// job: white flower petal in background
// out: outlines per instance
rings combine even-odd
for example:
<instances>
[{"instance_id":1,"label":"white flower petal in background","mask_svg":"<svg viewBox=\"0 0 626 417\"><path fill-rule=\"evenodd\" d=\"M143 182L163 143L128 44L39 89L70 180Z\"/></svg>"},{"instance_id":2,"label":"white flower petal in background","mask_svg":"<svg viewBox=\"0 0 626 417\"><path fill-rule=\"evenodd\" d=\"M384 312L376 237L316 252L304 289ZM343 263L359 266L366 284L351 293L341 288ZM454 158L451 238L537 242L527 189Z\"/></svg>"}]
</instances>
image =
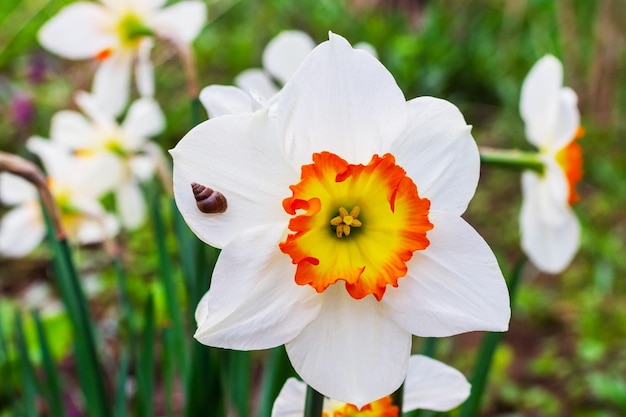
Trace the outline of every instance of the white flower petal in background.
<instances>
[{"instance_id":1,"label":"white flower petal in background","mask_svg":"<svg viewBox=\"0 0 626 417\"><path fill-rule=\"evenodd\" d=\"M117 208L121 221L125 228L132 230L142 225L145 218L146 206L144 197L140 186L132 180L122 183L115 191L115 195Z\"/></svg>"},{"instance_id":2,"label":"white flower petal in background","mask_svg":"<svg viewBox=\"0 0 626 417\"><path fill-rule=\"evenodd\" d=\"M521 247L539 270L554 274L561 272L570 264L577 251L580 244L580 226L575 214L569 205L558 205L551 204L554 194L548 181L544 181L536 174L532 172L524 172L522 176L522 188L524 196L520 214L521 240Z\"/></svg>"},{"instance_id":3,"label":"white flower petal in background","mask_svg":"<svg viewBox=\"0 0 626 417\"><path fill-rule=\"evenodd\" d=\"M6 205L14 205L23 203L30 200L35 200L38 196L36 187L23 178L6 172L0 172L0 202Z\"/></svg>"},{"instance_id":4,"label":"white flower petal in background","mask_svg":"<svg viewBox=\"0 0 626 417\"><path fill-rule=\"evenodd\" d=\"M150 53L154 43L151 39L144 39L140 44L138 49L137 58L135 69L135 77L138 91L141 97L154 97L154 88L155 83L154 78L154 68L152 63L150 60Z\"/></svg>"},{"instance_id":5,"label":"white flower petal in background","mask_svg":"<svg viewBox=\"0 0 626 417\"><path fill-rule=\"evenodd\" d=\"M36 199L23 203L4 214L0 220L0 254L9 257L23 257L30 253L45 237L45 228L41 215L38 200Z\"/></svg>"},{"instance_id":6,"label":"white flower petal in background","mask_svg":"<svg viewBox=\"0 0 626 417\"><path fill-rule=\"evenodd\" d=\"M454 368L436 360L422 355L413 355L410 359L404 391L403 406L404 412L419 409L439 411L448 411L462 404L470 395L471 386L463 374Z\"/></svg>"},{"instance_id":7,"label":"white flower petal in background","mask_svg":"<svg viewBox=\"0 0 626 417\"><path fill-rule=\"evenodd\" d=\"M133 60L133 56L127 53L119 53L110 57L101 63L94 76L92 87L92 93L99 106L108 113L115 115L119 115L125 107L130 95L130 80Z\"/></svg>"},{"instance_id":8,"label":"white flower petal in background","mask_svg":"<svg viewBox=\"0 0 626 417\"><path fill-rule=\"evenodd\" d=\"M200 32L206 23L207 15L207 8L205 2L189 0L190 1L182 1L157 12L150 20L150 22L160 36L164 38L168 38L182 45L191 43Z\"/></svg>"},{"instance_id":9,"label":"white flower petal in background","mask_svg":"<svg viewBox=\"0 0 626 417\"><path fill-rule=\"evenodd\" d=\"M146 141L146 138L152 137L157 135L163 131L165 127L165 118L158 104L154 99L148 98L140 98L132 103L121 126L122 129L125 134L125 142L127 150L139 150Z\"/></svg>"},{"instance_id":10,"label":"white flower petal in background","mask_svg":"<svg viewBox=\"0 0 626 417\"><path fill-rule=\"evenodd\" d=\"M277 93L278 93L279 89L264 70L254 68L246 70L239 74L235 79L235 84L240 88L248 92L256 94L264 100L267 101Z\"/></svg>"},{"instance_id":11,"label":"white flower petal in background","mask_svg":"<svg viewBox=\"0 0 626 417\"><path fill-rule=\"evenodd\" d=\"M316 45L312 38L304 32L295 30L291 30L281 32L270 41L264 50L262 60L264 68L277 80L284 85L291 77L308 54L313 50Z\"/></svg>"},{"instance_id":12,"label":"white flower petal in background","mask_svg":"<svg viewBox=\"0 0 626 417\"><path fill-rule=\"evenodd\" d=\"M233 114L251 113L255 110L252 97L242 89L233 86L211 85L202 89L199 96L200 101L206 110L210 118Z\"/></svg>"},{"instance_id":13,"label":"white flower petal in background","mask_svg":"<svg viewBox=\"0 0 626 417\"><path fill-rule=\"evenodd\" d=\"M69 59L86 59L93 58L101 51L116 43L115 35L108 30L114 23L104 7L90 2L76 2L65 7L49 21L43 25L38 34L38 39L41 45L51 52Z\"/></svg>"},{"instance_id":14,"label":"white flower petal in background","mask_svg":"<svg viewBox=\"0 0 626 417\"><path fill-rule=\"evenodd\" d=\"M91 133L92 129L91 123L80 113L73 111L62 111L55 113L51 120L50 139L63 144L69 148L75 148L84 146L85 142L90 140L92 137Z\"/></svg>"}]
</instances>

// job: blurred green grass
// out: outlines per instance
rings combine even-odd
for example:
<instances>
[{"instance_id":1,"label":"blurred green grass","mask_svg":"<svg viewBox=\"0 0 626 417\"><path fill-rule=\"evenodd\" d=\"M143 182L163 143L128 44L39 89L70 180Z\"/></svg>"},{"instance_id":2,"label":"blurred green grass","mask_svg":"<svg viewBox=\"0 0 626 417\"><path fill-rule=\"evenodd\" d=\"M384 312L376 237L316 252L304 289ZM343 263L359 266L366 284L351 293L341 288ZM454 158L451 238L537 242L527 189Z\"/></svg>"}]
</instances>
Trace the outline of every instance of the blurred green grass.
<instances>
[{"instance_id":1,"label":"blurred green grass","mask_svg":"<svg viewBox=\"0 0 626 417\"><path fill-rule=\"evenodd\" d=\"M200 85L229 84L240 70L260 66L262 50L270 39L283 29L302 29L319 42L327 39L329 29L354 42L367 41L377 49L381 60L393 74L407 98L428 94L450 100L462 110L479 145L528 149L517 107L521 83L534 61L549 52L564 61L566 83L578 93L585 135L581 142L585 157L585 177L580 186L581 202L575 207L584 229L581 251L570 268L558 277L542 276L521 286L517 311L505 340L506 346L498 355L484 415L599 416L625 416L626 368L626 243L626 120L621 116L626 109L626 82L623 71L626 61L626 13L620 1L558 0L387 1L363 0L316 0L290 1L217 0L209 3L210 23L194 43ZM88 89L93 69L89 62L69 62L44 52L35 39L39 26L71 0L28 0L20 2L0 1L0 150L26 155L22 144L33 134L48 136L50 116L60 109L74 108L71 95L76 89ZM498 254L504 270L519 258L519 174L484 168L476 196L465 215ZM178 93L186 88L178 60L172 50L156 47L154 57L158 64L156 97L164 109L169 127L158 140L165 149L171 148L186 132L190 122L188 98ZM155 281L156 258L147 232L128 236L129 253L141 260L134 276L143 283ZM14 275L25 268L14 261L0 260L0 293L9 298L27 282L42 279L37 269L28 270L16 288ZM456 347L442 350L441 358L459 366L468 376L472 361L463 357L475 347L470 337L452 339ZM11 107L20 93L32 98L34 114L26 123L17 123ZM135 281L128 288L137 305L143 305L149 290ZM44 69L44 79L34 83L32 72L38 64ZM156 319L165 310L157 293Z\"/></svg>"}]
</instances>

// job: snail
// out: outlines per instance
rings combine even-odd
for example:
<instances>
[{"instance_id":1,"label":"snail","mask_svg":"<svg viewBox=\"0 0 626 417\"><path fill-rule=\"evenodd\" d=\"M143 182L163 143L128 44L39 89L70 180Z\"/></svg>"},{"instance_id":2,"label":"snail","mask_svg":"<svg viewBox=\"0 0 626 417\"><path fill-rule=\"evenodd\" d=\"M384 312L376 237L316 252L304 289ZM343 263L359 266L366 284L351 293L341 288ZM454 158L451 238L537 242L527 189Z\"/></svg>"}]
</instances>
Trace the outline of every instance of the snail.
<instances>
[{"instance_id":1,"label":"snail","mask_svg":"<svg viewBox=\"0 0 626 417\"><path fill-rule=\"evenodd\" d=\"M226 211L227 207L227 201L225 196L221 193L197 183L192 182L191 185L194 196L196 200L196 204L199 210L204 213L222 213Z\"/></svg>"}]
</instances>

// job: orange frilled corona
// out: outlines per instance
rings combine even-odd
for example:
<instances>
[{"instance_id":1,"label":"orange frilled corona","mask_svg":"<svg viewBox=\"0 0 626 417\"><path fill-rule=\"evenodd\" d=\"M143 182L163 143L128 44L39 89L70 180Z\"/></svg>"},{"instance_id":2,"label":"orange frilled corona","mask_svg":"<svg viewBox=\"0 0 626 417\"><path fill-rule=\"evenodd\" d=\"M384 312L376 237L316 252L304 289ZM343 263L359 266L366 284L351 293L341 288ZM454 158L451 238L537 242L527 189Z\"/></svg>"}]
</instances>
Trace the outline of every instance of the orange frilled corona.
<instances>
[{"instance_id":1,"label":"orange frilled corona","mask_svg":"<svg viewBox=\"0 0 626 417\"><path fill-rule=\"evenodd\" d=\"M434 227L428 217L431 201L420 197L416 186L403 169L395 164L395 159L391 154L375 155L367 165L349 163L333 153L323 152L313 154L313 164L302 166L300 183L290 186L293 195L283 201L284 211L293 216L288 224L291 232L280 246L281 251L289 255L297 266L295 280L298 285L310 285L320 292L340 280L345 281L346 291L357 300L372 293L380 302L388 285L397 286L397 280L407 274L407 263L415 251L425 249L429 244L426 233Z\"/></svg>"},{"instance_id":2,"label":"orange frilled corona","mask_svg":"<svg viewBox=\"0 0 626 417\"><path fill-rule=\"evenodd\" d=\"M359 409L355 406L351 404L345 404L335 408L331 411L325 411L322 413L322 417L399 417L399 407L392 404L391 396L387 396L364 406L363 408Z\"/></svg>"},{"instance_id":3,"label":"orange frilled corona","mask_svg":"<svg viewBox=\"0 0 626 417\"><path fill-rule=\"evenodd\" d=\"M569 190L568 202L571 205L579 201L580 197L576 191L577 184L583 177L583 155L582 148L578 142L578 139L582 138L585 132L584 128L579 127L573 140L559 151L556 156L557 161L563 170L567 179Z\"/></svg>"}]
</instances>

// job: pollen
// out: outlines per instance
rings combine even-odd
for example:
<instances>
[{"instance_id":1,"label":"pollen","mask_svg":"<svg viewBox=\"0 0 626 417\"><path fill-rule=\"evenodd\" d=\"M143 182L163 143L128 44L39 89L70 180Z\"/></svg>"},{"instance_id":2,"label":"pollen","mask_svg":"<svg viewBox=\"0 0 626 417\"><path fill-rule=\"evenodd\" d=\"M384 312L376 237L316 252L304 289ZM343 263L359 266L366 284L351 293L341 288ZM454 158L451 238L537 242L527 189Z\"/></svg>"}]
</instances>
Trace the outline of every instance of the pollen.
<instances>
[{"instance_id":1,"label":"pollen","mask_svg":"<svg viewBox=\"0 0 626 417\"><path fill-rule=\"evenodd\" d=\"M339 207L339 215L332 218L330 222L331 226L335 226L336 237L341 238L344 236L349 236L351 232L351 227L361 227L362 225L361 221L357 219L358 215L360 214L360 210L359 206L355 206L349 213L344 207Z\"/></svg>"}]
</instances>

